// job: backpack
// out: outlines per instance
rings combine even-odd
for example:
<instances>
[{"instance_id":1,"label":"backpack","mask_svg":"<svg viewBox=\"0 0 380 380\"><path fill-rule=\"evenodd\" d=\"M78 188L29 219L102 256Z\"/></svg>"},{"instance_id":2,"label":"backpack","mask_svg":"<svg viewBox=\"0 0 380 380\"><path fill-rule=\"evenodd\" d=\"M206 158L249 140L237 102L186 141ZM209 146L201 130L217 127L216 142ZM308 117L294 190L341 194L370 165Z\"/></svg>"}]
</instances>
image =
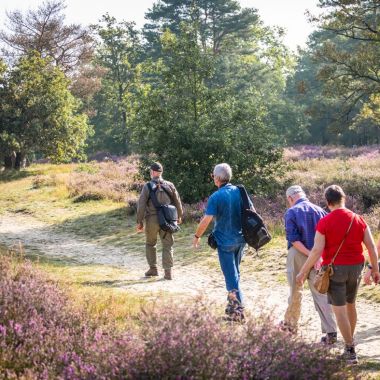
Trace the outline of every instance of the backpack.
<instances>
[{"instance_id":1,"label":"backpack","mask_svg":"<svg viewBox=\"0 0 380 380\"><path fill-rule=\"evenodd\" d=\"M172 233L179 232L180 228L178 224L178 214L177 210L175 206L170 204L168 205L161 205L158 200L156 195L157 187L154 191L151 184L149 181L148 187L153 204L157 210L158 219L159 225L161 230ZM166 193L172 201L172 196L166 188L163 185L162 188Z\"/></svg>"},{"instance_id":2,"label":"backpack","mask_svg":"<svg viewBox=\"0 0 380 380\"><path fill-rule=\"evenodd\" d=\"M262 219L260 215L251 209L250 208L248 194L244 186L242 185L237 185L241 194L242 202L241 216L242 228L243 235L245 240L249 246L253 247L256 251L260 248L266 244L271 240L271 236Z\"/></svg>"}]
</instances>

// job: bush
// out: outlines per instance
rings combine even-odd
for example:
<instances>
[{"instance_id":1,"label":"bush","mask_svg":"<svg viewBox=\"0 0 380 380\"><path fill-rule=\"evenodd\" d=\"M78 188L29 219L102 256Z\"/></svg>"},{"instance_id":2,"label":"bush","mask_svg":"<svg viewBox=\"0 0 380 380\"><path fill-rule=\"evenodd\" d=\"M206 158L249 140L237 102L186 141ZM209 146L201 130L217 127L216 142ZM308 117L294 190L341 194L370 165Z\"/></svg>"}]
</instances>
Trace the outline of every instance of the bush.
<instances>
[{"instance_id":1,"label":"bush","mask_svg":"<svg viewBox=\"0 0 380 380\"><path fill-rule=\"evenodd\" d=\"M138 163L136 155L115 163L114 162L82 164L78 166L76 170L70 177L68 184L69 196L75 198L75 202L82 202L92 200L96 200L109 199L117 202L132 201L136 199L136 191L142 188L142 182L138 178Z\"/></svg>"},{"instance_id":2,"label":"bush","mask_svg":"<svg viewBox=\"0 0 380 380\"><path fill-rule=\"evenodd\" d=\"M54 174L52 175L38 175L34 177L32 182L32 186L34 189L38 189L43 187L56 186L59 182L58 177Z\"/></svg>"},{"instance_id":3,"label":"bush","mask_svg":"<svg viewBox=\"0 0 380 380\"><path fill-rule=\"evenodd\" d=\"M192 305L165 305L145 311L140 320L140 332L122 331L114 327L111 321L106 327L94 318L89 318L85 312L72 307L69 299L59 287L27 262L16 263L8 257L0 256L0 378L49 379L55 378L66 379L244 379L348 379L350 374L345 370L344 364L336 360L326 348L303 342L275 327L268 318L251 319L245 326L232 326L220 321L209 309L211 305L206 305L199 300Z\"/></svg>"},{"instance_id":4,"label":"bush","mask_svg":"<svg viewBox=\"0 0 380 380\"><path fill-rule=\"evenodd\" d=\"M89 319L84 312L76 310L70 306L69 300L63 291L37 270L28 262L16 264L10 259L1 255L0 260L0 372L5 378L50 379L59 377L66 379L123 378L129 373L133 373L133 368L127 367L135 362L134 356L130 359L129 355L137 355L143 343L128 333L113 333L114 329L103 330L97 327L97 322Z\"/></svg>"},{"instance_id":5,"label":"bush","mask_svg":"<svg viewBox=\"0 0 380 380\"><path fill-rule=\"evenodd\" d=\"M209 306L198 301L194 306L184 305L180 307L173 305L164 309L151 312L143 319L143 334L146 338L145 366L144 377L150 378L185 379L321 379L348 378L344 371L344 364L337 361L327 349L318 345L307 344L284 332L274 325L270 319L266 317L250 319L245 326L233 326L222 323L209 310Z\"/></svg>"}]
</instances>

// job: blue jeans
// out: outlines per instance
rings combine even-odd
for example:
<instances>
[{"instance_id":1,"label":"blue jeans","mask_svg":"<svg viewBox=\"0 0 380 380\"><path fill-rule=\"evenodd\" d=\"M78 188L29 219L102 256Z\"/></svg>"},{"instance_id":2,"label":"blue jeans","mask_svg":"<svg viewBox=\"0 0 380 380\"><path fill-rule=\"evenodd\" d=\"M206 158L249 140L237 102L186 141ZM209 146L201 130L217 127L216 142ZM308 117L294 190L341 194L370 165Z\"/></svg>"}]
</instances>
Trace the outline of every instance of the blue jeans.
<instances>
[{"instance_id":1,"label":"blue jeans","mask_svg":"<svg viewBox=\"0 0 380 380\"><path fill-rule=\"evenodd\" d=\"M221 268L224 275L226 286L228 292L235 290L237 298L241 304L243 300L242 293L240 287L240 270L239 268L243 254L245 243L228 246L218 246L218 255Z\"/></svg>"}]
</instances>

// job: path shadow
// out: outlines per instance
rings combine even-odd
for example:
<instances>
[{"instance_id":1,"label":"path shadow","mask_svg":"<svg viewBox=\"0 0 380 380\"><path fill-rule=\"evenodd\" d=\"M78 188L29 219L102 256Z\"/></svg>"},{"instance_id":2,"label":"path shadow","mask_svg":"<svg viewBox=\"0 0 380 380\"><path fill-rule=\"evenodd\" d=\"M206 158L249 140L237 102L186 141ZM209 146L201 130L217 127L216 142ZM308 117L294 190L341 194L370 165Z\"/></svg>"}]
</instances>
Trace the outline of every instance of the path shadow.
<instances>
[{"instance_id":1,"label":"path shadow","mask_svg":"<svg viewBox=\"0 0 380 380\"><path fill-rule=\"evenodd\" d=\"M81 285L86 286L98 286L110 288L128 288L126 287L142 284L144 284L156 282L160 282L167 281L162 278L155 279L153 280L149 278L145 277L141 277L138 279L130 280L126 279L120 280L113 280L91 281L86 281L80 282Z\"/></svg>"},{"instance_id":2,"label":"path shadow","mask_svg":"<svg viewBox=\"0 0 380 380\"><path fill-rule=\"evenodd\" d=\"M137 252L142 255L145 255L145 235L136 232L136 215L128 215L128 210L125 206L120 208L99 213L82 216L65 221L55 226L53 230L58 233L67 233L85 239L86 241L98 244L106 248L108 246L123 248L130 252ZM206 237L202 240L205 248L201 251L194 251L191 246L194 230L194 225L185 224L181 226L181 231L175 234L174 252L175 260L181 265L190 265L194 263L206 260L208 256L204 254L204 249L208 250ZM161 259L161 245L159 237L158 239L157 250L159 262Z\"/></svg>"},{"instance_id":3,"label":"path shadow","mask_svg":"<svg viewBox=\"0 0 380 380\"><path fill-rule=\"evenodd\" d=\"M380 325L378 326L372 327L368 329L364 330L357 330L355 333L355 339L356 343L361 344L363 344L374 341L380 342Z\"/></svg>"},{"instance_id":4,"label":"path shadow","mask_svg":"<svg viewBox=\"0 0 380 380\"><path fill-rule=\"evenodd\" d=\"M39 173L37 171L23 170L17 170L11 169L13 170L6 170L0 171L0 183L4 183L13 181L25 178L36 175Z\"/></svg>"}]
</instances>

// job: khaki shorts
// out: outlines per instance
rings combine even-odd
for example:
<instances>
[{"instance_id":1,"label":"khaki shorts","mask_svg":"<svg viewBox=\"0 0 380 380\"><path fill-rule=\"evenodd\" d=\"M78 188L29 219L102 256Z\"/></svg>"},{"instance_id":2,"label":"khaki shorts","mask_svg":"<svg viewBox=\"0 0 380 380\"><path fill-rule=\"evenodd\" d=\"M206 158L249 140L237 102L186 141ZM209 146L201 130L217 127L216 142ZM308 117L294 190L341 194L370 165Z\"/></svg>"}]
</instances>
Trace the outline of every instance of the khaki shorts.
<instances>
[{"instance_id":1,"label":"khaki shorts","mask_svg":"<svg viewBox=\"0 0 380 380\"><path fill-rule=\"evenodd\" d=\"M334 274L330 278L330 283L328 291L328 302L335 306L343 306L347 303L354 303L355 301L358 289L361 279L361 275L363 268L364 264L359 264L357 265L334 265Z\"/></svg>"}]
</instances>

